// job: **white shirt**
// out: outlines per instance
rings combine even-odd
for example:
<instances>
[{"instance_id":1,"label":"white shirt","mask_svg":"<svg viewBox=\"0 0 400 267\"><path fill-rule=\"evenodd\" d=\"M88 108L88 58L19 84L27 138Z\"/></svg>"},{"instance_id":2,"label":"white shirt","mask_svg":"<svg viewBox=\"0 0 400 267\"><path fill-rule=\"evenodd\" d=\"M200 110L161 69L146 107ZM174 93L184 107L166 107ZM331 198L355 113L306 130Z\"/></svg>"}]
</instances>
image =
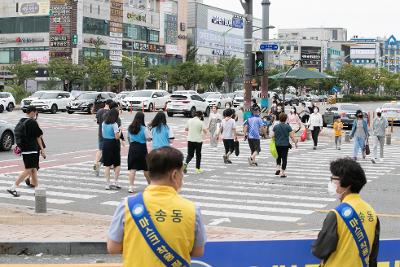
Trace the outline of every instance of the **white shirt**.
<instances>
[{"instance_id":1,"label":"white shirt","mask_svg":"<svg viewBox=\"0 0 400 267\"><path fill-rule=\"evenodd\" d=\"M234 131L236 131L236 124L234 119L230 118L228 119L223 119L222 122L222 139L234 139Z\"/></svg>"},{"instance_id":2,"label":"white shirt","mask_svg":"<svg viewBox=\"0 0 400 267\"><path fill-rule=\"evenodd\" d=\"M322 115L319 113L312 113L310 116L308 123L309 127L310 130L314 130L314 127L323 127L323 122Z\"/></svg>"}]
</instances>

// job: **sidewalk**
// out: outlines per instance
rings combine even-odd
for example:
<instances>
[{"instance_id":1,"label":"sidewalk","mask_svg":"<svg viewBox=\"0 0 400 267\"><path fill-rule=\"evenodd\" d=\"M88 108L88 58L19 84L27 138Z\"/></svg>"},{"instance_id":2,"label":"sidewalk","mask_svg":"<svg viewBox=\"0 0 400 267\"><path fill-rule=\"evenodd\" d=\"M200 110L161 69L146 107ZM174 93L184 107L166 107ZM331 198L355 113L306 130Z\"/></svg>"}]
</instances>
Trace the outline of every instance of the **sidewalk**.
<instances>
[{"instance_id":1,"label":"sidewalk","mask_svg":"<svg viewBox=\"0 0 400 267\"><path fill-rule=\"evenodd\" d=\"M0 208L2 212L0 216L0 254L16 254L21 253L34 254L43 252L46 254L81 254L83 251L88 254L101 254L106 253L105 246L108 228L112 217L110 216L55 210L50 210L45 214L36 214L33 208L9 205L5 204L0 204ZM314 238L318 235L316 231L307 231L285 232L252 230L231 228L230 227L206 226L208 241L251 240L271 240L294 239L307 239Z\"/></svg>"}]
</instances>

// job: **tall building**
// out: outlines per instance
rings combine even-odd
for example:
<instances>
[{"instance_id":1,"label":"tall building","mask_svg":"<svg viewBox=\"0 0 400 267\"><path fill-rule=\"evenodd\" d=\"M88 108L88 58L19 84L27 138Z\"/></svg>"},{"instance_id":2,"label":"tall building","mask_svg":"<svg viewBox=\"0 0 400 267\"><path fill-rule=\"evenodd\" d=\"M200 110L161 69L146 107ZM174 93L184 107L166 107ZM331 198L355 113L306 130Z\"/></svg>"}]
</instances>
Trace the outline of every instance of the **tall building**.
<instances>
[{"instance_id":1,"label":"tall building","mask_svg":"<svg viewBox=\"0 0 400 267\"><path fill-rule=\"evenodd\" d=\"M348 43L350 47L350 56L351 64L358 66L361 66L367 68L376 68L378 67L381 55L381 48L382 44L381 41L376 38L360 38L356 37L351 39Z\"/></svg>"},{"instance_id":2,"label":"tall building","mask_svg":"<svg viewBox=\"0 0 400 267\"><path fill-rule=\"evenodd\" d=\"M331 41L347 41L347 29L341 28L296 28L292 29L278 29L278 39L285 39L304 40L308 40Z\"/></svg>"},{"instance_id":3,"label":"tall building","mask_svg":"<svg viewBox=\"0 0 400 267\"><path fill-rule=\"evenodd\" d=\"M382 60L382 64L381 66L389 70L389 71L397 73L400 72L400 41L395 38L392 34L384 43L383 55Z\"/></svg>"}]
</instances>

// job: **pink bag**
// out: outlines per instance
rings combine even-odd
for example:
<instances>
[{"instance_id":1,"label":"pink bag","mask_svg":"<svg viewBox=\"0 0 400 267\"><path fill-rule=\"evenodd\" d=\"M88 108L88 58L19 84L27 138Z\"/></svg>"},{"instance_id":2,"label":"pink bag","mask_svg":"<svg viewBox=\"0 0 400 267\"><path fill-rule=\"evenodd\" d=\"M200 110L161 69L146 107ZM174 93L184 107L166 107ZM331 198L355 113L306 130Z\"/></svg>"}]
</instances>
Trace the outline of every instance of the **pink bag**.
<instances>
[{"instance_id":1,"label":"pink bag","mask_svg":"<svg viewBox=\"0 0 400 267\"><path fill-rule=\"evenodd\" d=\"M21 148L16 145L13 150L13 151L16 156L21 156L22 151Z\"/></svg>"}]
</instances>

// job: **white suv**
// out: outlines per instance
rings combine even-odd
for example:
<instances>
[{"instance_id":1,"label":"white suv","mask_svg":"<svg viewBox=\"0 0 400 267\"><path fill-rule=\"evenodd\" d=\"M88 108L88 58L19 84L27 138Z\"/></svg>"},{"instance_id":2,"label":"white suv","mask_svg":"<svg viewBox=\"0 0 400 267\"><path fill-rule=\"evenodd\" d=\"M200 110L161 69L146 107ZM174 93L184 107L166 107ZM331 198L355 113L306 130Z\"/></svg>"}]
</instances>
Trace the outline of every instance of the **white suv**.
<instances>
[{"instance_id":1,"label":"white suv","mask_svg":"<svg viewBox=\"0 0 400 267\"><path fill-rule=\"evenodd\" d=\"M21 104L20 105L23 112L26 112L27 107L30 106L31 102L34 100L39 99L39 98L42 94L46 92L47 91L36 91L30 96L21 100Z\"/></svg>"},{"instance_id":2,"label":"white suv","mask_svg":"<svg viewBox=\"0 0 400 267\"><path fill-rule=\"evenodd\" d=\"M0 92L0 113L1 113L5 110L9 111L10 112L14 109L15 105L15 100L12 94L8 92Z\"/></svg>"},{"instance_id":3,"label":"white suv","mask_svg":"<svg viewBox=\"0 0 400 267\"><path fill-rule=\"evenodd\" d=\"M231 107L233 102L231 98L226 96L222 94L217 92L217 93L209 93L205 99L209 104L211 106L216 106L219 108L223 108L221 107L227 108Z\"/></svg>"},{"instance_id":4,"label":"white suv","mask_svg":"<svg viewBox=\"0 0 400 267\"><path fill-rule=\"evenodd\" d=\"M35 100L34 100L29 104L36 107L38 111L42 111L45 112L47 111L52 113L53 114L60 110L62 111L66 111L67 109L67 105L73 100L69 92L59 91L45 91L40 97L39 99Z\"/></svg>"},{"instance_id":5,"label":"white suv","mask_svg":"<svg viewBox=\"0 0 400 267\"><path fill-rule=\"evenodd\" d=\"M144 90L136 91L132 92L126 96L123 100L123 108L128 110L131 108L137 110L144 109L148 111L152 111L158 109L164 109L169 99L169 92L162 90L154 90L148 89L150 90Z\"/></svg>"},{"instance_id":6,"label":"white suv","mask_svg":"<svg viewBox=\"0 0 400 267\"><path fill-rule=\"evenodd\" d=\"M175 114L182 114L188 117L194 117L197 110L203 112L206 117L210 115L210 107L207 101L202 98L199 94L195 93L177 93L178 91L170 95L170 100L167 105L167 114L170 118Z\"/></svg>"}]
</instances>

